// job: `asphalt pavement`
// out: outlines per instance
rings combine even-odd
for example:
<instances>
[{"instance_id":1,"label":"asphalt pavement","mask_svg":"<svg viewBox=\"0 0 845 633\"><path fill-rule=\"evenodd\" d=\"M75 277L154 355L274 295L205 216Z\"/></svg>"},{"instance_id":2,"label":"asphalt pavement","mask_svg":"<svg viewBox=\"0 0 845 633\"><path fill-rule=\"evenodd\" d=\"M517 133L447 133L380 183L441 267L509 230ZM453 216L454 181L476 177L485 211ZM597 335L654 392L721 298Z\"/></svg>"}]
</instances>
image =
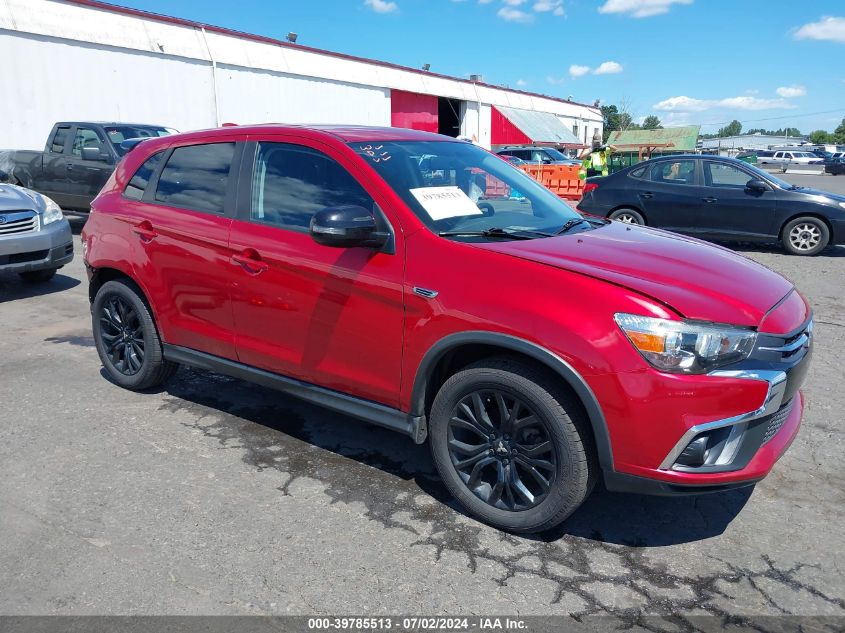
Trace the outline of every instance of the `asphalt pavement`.
<instances>
[{"instance_id":1,"label":"asphalt pavement","mask_svg":"<svg viewBox=\"0 0 845 633\"><path fill-rule=\"evenodd\" d=\"M845 247L832 248L816 258L789 257L775 248L751 248L742 253L790 277L812 302L817 320L815 356L806 384L807 406L803 426L794 444L767 479L752 488L722 494L684 498L660 498L597 492L555 532L532 537L512 536L476 522L458 510L436 478L427 449L403 437L262 388L203 371L182 369L164 389L146 393L127 392L104 379L92 339L86 282L80 257L44 286L26 286L14 276L0 275L0 519L0 614L561 614L568 615L611 614L622 625L636 625L643 614L716 615L722 622L736 615L845 615L845 479L841 465L845 367Z\"/></svg>"}]
</instances>

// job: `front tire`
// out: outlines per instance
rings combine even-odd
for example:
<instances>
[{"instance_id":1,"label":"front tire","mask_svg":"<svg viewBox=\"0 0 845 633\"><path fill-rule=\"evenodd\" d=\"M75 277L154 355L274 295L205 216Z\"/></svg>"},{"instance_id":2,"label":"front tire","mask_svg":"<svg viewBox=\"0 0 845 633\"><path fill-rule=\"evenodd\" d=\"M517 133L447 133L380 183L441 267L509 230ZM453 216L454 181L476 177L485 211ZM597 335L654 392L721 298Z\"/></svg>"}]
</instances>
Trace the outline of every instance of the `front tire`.
<instances>
[{"instance_id":1,"label":"front tire","mask_svg":"<svg viewBox=\"0 0 845 633\"><path fill-rule=\"evenodd\" d=\"M175 372L177 365L164 359L162 343L149 310L136 286L130 282L116 280L105 283L97 292L92 309L93 331L96 348L109 379L122 387L132 390L143 390L163 384Z\"/></svg>"},{"instance_id":2,"label":"front tire","mask_svg":"<svg viewBox=\"0 0 845 633\"><path fill-rule=\"evenodd\" d=\"M516 359L496 358L483 360L468 366L447 379L435 397L430 416L430 444L435 465L447 488L471 515L500 529L523 533L544 531L562 522L583 502L592 489L596 475L591 440L581 408L555 377L541 368Z\"/></svg>"},{"instance_id":3,"label":"front tire","mask_svg":"<svg viewBox=\"0 0 845 633\"><path fill-rule=\"evenodd\" d=\"M816 255L826 248L830 240L830 233L826 224L818 218L810 216L806 216L793 219L784 226L781 237L785 250L791 254L809 256Z\"/></svg>"},{"instance_id":4,"label":"front tire","mask_svg":"<svg viewBox=\"0 0 845 633\"><path fill-rule=\"evenodd\" d=\"M58 269L54 268L52 269L46 269L31 271L29 271L18 273L22 280L28 283L44 283L50 281L55 275Z\"/></svg>"},{"instance_id":5,"label":"front tire","mask_svg":"<svg viewBox=\"0 0 845 633\"><path fill-rule=\"evenodd\" d=\"M624 223L644 226L646 224L645 219L639 212L634 209L628 208L622 208L614 211L609 215L609 219L618 221Z\"/></svg>"}]
</instances>

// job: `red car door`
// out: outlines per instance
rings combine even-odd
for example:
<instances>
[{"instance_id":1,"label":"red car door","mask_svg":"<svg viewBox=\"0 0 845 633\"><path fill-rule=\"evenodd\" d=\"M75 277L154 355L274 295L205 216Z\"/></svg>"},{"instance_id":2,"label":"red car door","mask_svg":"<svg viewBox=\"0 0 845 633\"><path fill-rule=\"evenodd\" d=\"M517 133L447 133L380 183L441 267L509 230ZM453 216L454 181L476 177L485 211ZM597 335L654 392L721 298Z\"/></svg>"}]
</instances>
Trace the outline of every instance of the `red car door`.
<instances>
[{"instance_id":1,"label":"red car door","mask_svg":"<svg viewBox=\"0 0 845 633\"><path fill-rule=\"evenodd\" d=\"M404 317L402 236L397 223L393 222L395 253L363 247L339 248L318 245L307 232L312 214L326 207L351 204L366 208L391 228L377 205L379 192L362 184L354 175L357 166L337 150L318 143L290 137L274 137L247 144L244 163L253 167L242 171L238 200L238 215L231 228L230 243L238 273L232 292L237 351L240 362L393 407L398 406Z\"/></svg>"},{"instance_id":2,"label":"red car door","mask_svg":"<svg viewBox=\"0 0 845 633\"><path fill-rule=\"evenodd\" d=\"M141 198L123 206L128 210L134 263L154 306L162 336L166 343L189 348L236 360L232 313L229 295L234 275L230 261L228 242L233 213L235 185L233 176L236 151L240 149L234 142L183 145L154 155L137 171L124 192L124 198Z\"/></svg>"}]
</instances>

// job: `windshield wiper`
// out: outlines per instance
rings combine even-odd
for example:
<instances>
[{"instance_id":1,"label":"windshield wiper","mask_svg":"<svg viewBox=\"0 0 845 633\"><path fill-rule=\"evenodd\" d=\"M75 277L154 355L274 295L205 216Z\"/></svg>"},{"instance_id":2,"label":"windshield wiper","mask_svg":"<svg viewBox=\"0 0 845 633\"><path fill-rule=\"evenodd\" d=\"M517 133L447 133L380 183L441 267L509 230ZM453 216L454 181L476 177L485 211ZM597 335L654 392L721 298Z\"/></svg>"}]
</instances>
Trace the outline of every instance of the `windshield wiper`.
<instances>
[{"instance_id":1,"label":"windshield wiper","mask_svg":"<svg viewBox=\"0 0 845 633\"><path fill-rule=\"evenodd\" d=\"M522 239L533 239L536 237L552 237L554 234L537 231L520 229L511 231L500 227L494 227L481 231L460 230L444 231L439 232L438 235L443 237L456 236L473 236L503 238Z\"/></svg>"},{"instance_id":2,"label":"windshield wiper","mask_svg":"<svg viewBox=\"0 0 845 633\"><path fill-rule=\"evenodd\" d=\"M562 234L568 231L578 225L587 221L583 218L573 218L564 223L564 225L556 232L556 236Z\"/></svg>"}]
</instances>

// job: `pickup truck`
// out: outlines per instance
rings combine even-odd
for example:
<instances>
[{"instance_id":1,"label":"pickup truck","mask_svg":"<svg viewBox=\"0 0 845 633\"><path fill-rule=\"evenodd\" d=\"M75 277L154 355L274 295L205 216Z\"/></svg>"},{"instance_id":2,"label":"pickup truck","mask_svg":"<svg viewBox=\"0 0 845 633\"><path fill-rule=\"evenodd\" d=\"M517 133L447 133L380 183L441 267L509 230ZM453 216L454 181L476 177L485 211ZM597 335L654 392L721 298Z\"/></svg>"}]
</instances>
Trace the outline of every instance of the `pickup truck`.
<instances>
[{"instance_id":1,"label":"pickup truck","mask_svg":"<svg viewBox=\"0 0 845 633\"><path fill-rule=\"evenodd\" d=\"M817 156L811 152L794 150L796 151L775 151L773 156L764 157L758 156L758 164L805 164L821 164L822 160Z\"/></svg>"},{"instance_id":2,"label":"pickup truck","mask_svg":"<svg viewBox=\"0 0 845 633\"><path fill-rule=\"evenodd\" d=\"M132 139L161 137L174 133L173 129L155 125L93 122L60 122L55 124L47 139L44 151L14 150L0 151L0 181L18 185L34 190L52 199L62 208L83 211L87 211L93 198L97 195L113 171L117 163L128 150L120 146L123 142Z\"/></svg>"}]
</instances>

